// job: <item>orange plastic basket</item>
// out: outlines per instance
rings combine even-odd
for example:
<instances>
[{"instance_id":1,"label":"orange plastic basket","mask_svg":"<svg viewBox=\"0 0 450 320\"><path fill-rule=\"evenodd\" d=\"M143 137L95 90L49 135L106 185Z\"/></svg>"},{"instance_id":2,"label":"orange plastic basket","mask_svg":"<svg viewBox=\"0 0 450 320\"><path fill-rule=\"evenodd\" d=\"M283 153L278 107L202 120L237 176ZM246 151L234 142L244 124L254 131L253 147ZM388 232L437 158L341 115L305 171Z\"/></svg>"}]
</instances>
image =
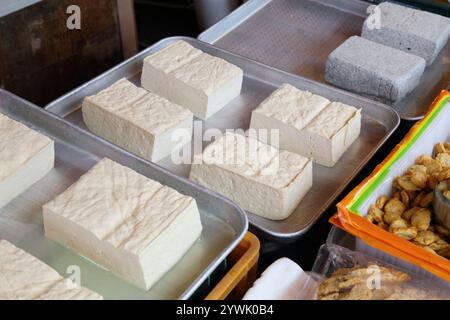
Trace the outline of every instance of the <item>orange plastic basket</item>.
<instances>
[{"instance_id":1,"label":"orange plastic basket","mask_svg":"<svg viewBox=\"0 0 450 320\"><path fill-rule=\"evenodd\" d=\"M232 267L228 273L224 277L205 298L207 300L236 300L241 299L256 279L257 273L257 268L259 257L260 243L257 237L251 233L249 231L240 243L227 258Z\"/></svg>"},{"instance_id":2,"label":"orange plastic basket","mask_svg":"<svg viewBox=\"0 0 450 320\"><path fill-rule=\"evenodd\" d=\"M371 192L372 187L382 182L385 174L389 173L390 166L403 156L404 152L409 148L413 148L417 137L424 132L428 125L437 117L440 112L448 112L448 103L450 100L450 92L443 90L435 100L426 116L420 121L415 124L401 142L396 146L382 163L378 165L372 173L358 186L347 195L341 202L337 204L338 213L330 219L330 222L359 238L367 244L394 256L407 261L431 272L445 280L450 282L450 264L449 260L429 252L404 239L400 238L395 235L376 226L360 215L357 209L357 202L366 195Z\"/></svg>"}]
</instances>

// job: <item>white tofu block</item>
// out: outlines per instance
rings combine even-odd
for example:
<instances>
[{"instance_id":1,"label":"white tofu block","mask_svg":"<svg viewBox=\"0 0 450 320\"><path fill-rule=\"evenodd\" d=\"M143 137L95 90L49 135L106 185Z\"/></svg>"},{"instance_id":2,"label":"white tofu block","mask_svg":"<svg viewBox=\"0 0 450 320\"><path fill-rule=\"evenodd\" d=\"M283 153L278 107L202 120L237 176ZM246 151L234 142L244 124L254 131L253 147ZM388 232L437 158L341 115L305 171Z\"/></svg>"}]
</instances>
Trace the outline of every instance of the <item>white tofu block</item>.
<instances>
[{"instance_id":1,"label":"white tofu block","mask_svg":"<svg viewBox=\"0 0 450 320\"><path fill-rule=\"evenodd\" d=\"M289 84L283 84L279 89L275 91L266 99L262 102L258 108L253 111L256 117L260 115L269 119L274 119L278 121L281 124L287 124L292 127L299 130L302 129L329 104L329 100L321 96L313 94L310 92L300 90ZM273 125L273 120L267 125Z\"/></svg>"},{"instance_id":2,"label":"white tofu block","mask_svg":"<svg viewBox=\"0 0 450 320\"><path fill-rule=\"evenodd\" d=\"M333 102L328 106L315 118L311 121L305 129L307 137L306 141L309 145L310 155L320 164L330 167L334 166L347 149L352 145L355 140L359 137L361 128L361 113L359 109L337 102Z\"/></svg>"},{"instance_id":3,"label":"white tofu block","mask_svg":"<svg viewBox=\"0 0 450 320\"><path fill-rule=\"evenodd\" d=\"M247 211L271 220L283 220L291 214L312 186L312 161L297 154L286 151L279 152L276 148L263 143L253 138L231 133L227 133L207 147L201 155L196 155L190 173L190 179L229 198L237 203Z\"/></svg>"},{"instance_id":4,"label":"white tofu block","mask_svg":"<svg viewBox=\"0 0 450 320\"><path fill-rule=\"evenodd\" d=\"M195 116L201 119L207 119L217 112L236 97L240 95L243 79L243 71L236 66L222 59L206 54L183 41L177 42L151 55L144 60L143 72L141 82L143 87L174 102L191 110Z\"/></svg>"},{"instance_id":5,"label":"white tofu block","mask_svg":"<svg viewBox=\"0 0 450 320\"><path fill-rule=\"evenodd\" d=\"M43 206L43 212L45 232L47 237L68 247L113 272L126 281L145 290L149 289L168 271L178 262L199 237L202 230L199 212L195 200L108 159L103 159L68 189L52 201Z\"/></svg>"},{"instance_id":6,"label":"white tofu block","mask_svg":"<svg viewBox=\"0 0 450 320\"><path fill-rule=\"evenodd\" d=\"M190 111L164 98L137 87L125 79L121 79L115 84L96 95L88 97L84 100L82 110L84 121L89 130L101 137L135 154L151 161L158 161L183 147L174 132L182 129L182 134L190 140L192 136L193 116Z\"/></svg>"},{"instance_id":7,"label":"white tofu block","mask_svg":"<svg viewBox=\"0 0 450 320\"><path fill-rule=\"evenodd\" d=\"M258 106L252 113L250 129L257 129L278 130L279 134L279 148L300 154L304 153L299 147L298 141L303 138L301 130L331 102L328 99L310 92L300 90L289 84L283 84L280 88L275 91ZM259 139L267 143L273 143L270 139L270 131L268 138L256 132ZM307 157L310 157L310 153L306 153Z\"/></svg>"},{"instance_id":8,"label":"white tofu block","mask_svg":"<svg viewBox=\"0 0 450 320\"><path fill-rule=\"evenodd\" d=\"M62 277L54 270L36 258L11 244L5 240L0 240L0 300L99 300L103 299L100 295L82 287L77 288Z\"/></svg>"},{"instance_id":9,"label":"white tofu block","mask_svg":"<svg viewBox=\"0 0 450 320\"><path fill-rule=\"evenodd\" d=\"M15 121L0 113L0 208L4 206L45 176L54 166L55 153L54 152L54 142L47 137Z\"/></svg>"},{"instance_id":10,"label":"white tofu block","mask_svg":"<svg viewBox=\"0 0 450 320\"><path fill-rule=\"evenodd\" d=\"M250 128L257 129L279 130L279 148L310 158L322 165L332 167L353 142L358 138L360 132L361 120L360 110L340 103L331 102L325 98L296 88L290 85L285 84L270 96L257 108L252 113ZM259 140L269 143L274 143L262 135L258 135Z\"/></svg>"}]
</instances>

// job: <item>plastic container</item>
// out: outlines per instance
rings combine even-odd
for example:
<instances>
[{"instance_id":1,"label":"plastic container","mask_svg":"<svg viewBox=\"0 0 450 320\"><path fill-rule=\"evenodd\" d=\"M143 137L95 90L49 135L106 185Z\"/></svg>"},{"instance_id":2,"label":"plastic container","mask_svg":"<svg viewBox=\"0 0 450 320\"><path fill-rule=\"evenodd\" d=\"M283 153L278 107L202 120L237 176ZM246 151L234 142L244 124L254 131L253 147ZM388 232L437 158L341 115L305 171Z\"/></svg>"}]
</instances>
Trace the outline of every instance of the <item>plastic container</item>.
<instances>
[{"instance_id":1,"label":"plastic container","mask_svg":"<svg viewBox=\"0 0 450 320\"><path fill-rule=\"evenodd\" d=\"M421 268L414 265L371 246L366 244L345 231L334 226L328 235L326 243L340 246L354 251L359 252L383 262L421 276L426 279L440 283L450 289L450 283Z\"/></svg>"},{"instance_id":2,"label":"plastic container","mask_svg":"<svg viewBox=\"0 0 450 320\"><path fill-rule=\"evenodd\" d=\"M340 282L343 287L339 287L342 295L346 296L349 290L355 291L356 295L348 299L396 299L431 299L433 300L437 298L446 300L450 299L450 284L440 280L428 273L419 272L404 265L400 266L379 257L375 257L369 253L358 252L337 244L327 243L320 248L310 275L313 279L320 283L329 278L338 271L340 274L334 276L343 278L344 282ZM409 279L399 278L397 281L391 282L393 279L382 280L381 273L377 282L377 270L375 266L385 267L394 271L400 271L409 276ZM349 268L367 268L365 272L361 273L362 270L353 275L354 279L349 278L351 274L343 275L342 271ZM368 287L364 290L364 282L357 284L354 280L365 281ZM399 297L396 293L395 298L390 296L395 292L402 293L403 297ZM334 290L337 288L332 286L327 288ZM380 286L378 287L369 287L374 285ZM386 289L381 291L376 292L379 289ZM408 293L402 290L410 291ZM393 261L398 262L395 258ZM414 295L411 294L413 289Z\"/></svg>"},{"instance_id":3,"label":"plastic container","mask_svg":"<svg viewBox=\"0 0 450 320\"><path fill-rule=\"evenodd\" d=\"M236 300L241 299L254 282L256 280L257 272L257 267L259 258L260 242L256 236L249 232L245 236L238 246L234 249L227 259L229 264L233 266L231 268L222 279L205 298L207 300Z\"/></svg>"},{"instance_id":4,"label":"plastic container","mask_svg":"<svg viewBox=\"0 0 450 320\"><path fill-rule=\"evenodd\" d=\"M382 195L391 193L392 183L395 177L403 174L415 161L417 157L423 154L432 154L434 145L439 142L449 141L450 135L450 92L443 90L430 108L424 119L414 125L402 141L374 171L358 186L338 204L338 214L331 218L331 222L357 237L356 244L356 249L360 251L370 250L374 248L406 261L417 266L417 270L424 269L445 280L450 282L450 261L442 257L433 254L372 224L364 218L371 204L375 203L376 199Z\"/></svg>"}]
</instances>

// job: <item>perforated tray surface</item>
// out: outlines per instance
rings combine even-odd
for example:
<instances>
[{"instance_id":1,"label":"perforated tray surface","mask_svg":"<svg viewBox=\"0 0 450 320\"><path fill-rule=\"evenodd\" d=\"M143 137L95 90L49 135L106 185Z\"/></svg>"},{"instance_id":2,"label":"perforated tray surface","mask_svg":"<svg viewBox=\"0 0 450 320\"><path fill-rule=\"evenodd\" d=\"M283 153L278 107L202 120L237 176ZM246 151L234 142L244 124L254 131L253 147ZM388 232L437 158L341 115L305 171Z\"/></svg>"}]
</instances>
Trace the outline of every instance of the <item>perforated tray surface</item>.
<instances>
[{"instance_id":1,"label":"perforated tray surface","mask_svg":"<svg viewBox=\"0 0 450 320\"><path fill-rule=\"evenodd\" d=\"M314 80L324 82L325 63L329 54L343 42L351 36L360 35L363 23L367 15L367 10L370 3L357 0L250 0L227 17L200 35L199 39L218 47L282 70ZM418 87L404 99L392 106L399 114L402 119L411 120L416 120L423 117L434 98L446 87L450 80L450 44L447 45L433 64L427 68Z\"/></svg>"}]
</instances>

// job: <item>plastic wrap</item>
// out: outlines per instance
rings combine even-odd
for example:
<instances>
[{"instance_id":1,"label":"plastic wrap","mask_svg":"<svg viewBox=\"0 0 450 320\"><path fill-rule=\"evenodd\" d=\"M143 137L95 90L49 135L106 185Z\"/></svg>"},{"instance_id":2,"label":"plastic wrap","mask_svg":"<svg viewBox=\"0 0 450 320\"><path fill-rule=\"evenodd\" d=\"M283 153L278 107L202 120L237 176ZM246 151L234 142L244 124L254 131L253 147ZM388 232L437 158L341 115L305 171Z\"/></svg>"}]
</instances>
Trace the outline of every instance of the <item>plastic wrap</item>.
<instances>
[{"instance_id":1,"label":"plastic wrap","mask_svg":"<svg viewBox=\"0 0 450 320\"><path fill-rule=\"evenodd\" d=\"M442 299L450 300L450 285L435 280L423 273L419 273L414 270L407 270L390 264L368 255L350 250L334 244L326 244L321 247L310 275L319 284L316 298L321 299L344 300L430 300Z\"/></svg>"}]
</instances>

